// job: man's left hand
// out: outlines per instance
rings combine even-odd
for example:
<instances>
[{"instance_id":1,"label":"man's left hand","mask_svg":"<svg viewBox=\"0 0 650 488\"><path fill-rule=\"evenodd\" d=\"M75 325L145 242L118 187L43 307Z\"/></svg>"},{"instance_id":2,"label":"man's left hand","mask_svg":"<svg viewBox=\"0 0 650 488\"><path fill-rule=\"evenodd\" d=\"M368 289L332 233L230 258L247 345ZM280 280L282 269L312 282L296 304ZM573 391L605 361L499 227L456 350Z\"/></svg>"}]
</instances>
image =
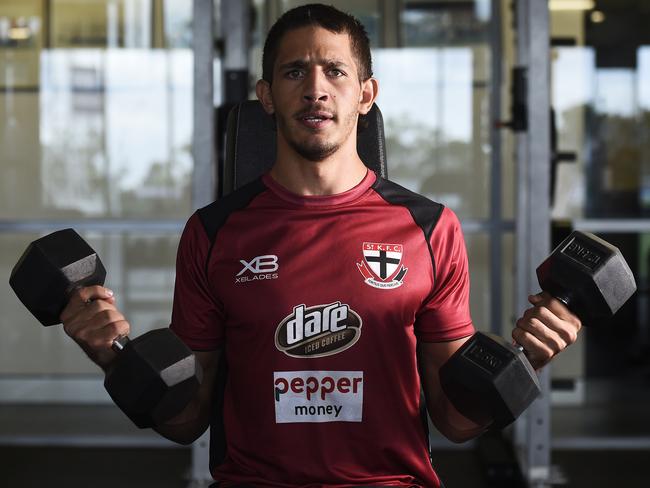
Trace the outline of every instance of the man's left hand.
<instances>
[{"instance_id":1,"label":"man's left hand","mask_svg":"<svg viewBox=\"0 0 650 488\"><path fill-rule=\"evenodd\" d=\"M512 332L513 339L524 348L532 366L537 370L543 367L557 354L576 341L578 333L582 325L580 319L567 308L564 304L547 293L543 292L528 298L533 307L526 310L521 318L516 322L516 326Z\"/></svg>"}]
</instances>

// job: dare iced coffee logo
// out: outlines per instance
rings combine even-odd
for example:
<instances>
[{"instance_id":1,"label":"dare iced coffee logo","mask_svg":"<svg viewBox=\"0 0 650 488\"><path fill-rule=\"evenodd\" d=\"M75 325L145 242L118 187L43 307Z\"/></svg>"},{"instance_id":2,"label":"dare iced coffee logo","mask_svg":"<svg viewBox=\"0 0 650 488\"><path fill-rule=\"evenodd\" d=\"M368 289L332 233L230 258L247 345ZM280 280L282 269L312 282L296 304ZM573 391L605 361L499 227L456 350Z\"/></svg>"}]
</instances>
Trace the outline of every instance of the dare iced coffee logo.
<instances>
[{"instance_id":1,"label":"dare iced coffee logo","mask_svg":"<svg viewBox=\"0 0 650 488\"><path fill-rule=\"evenodd\" d=\"M293 313L286 317L277 327L275 337L276 347L289 356L301 358L308 357L320 357L332 355L347 349L356 343L360 337L362 322L361 317L347 305L337 301L329 304L307 307L303 304L294 307Z\"/></svg>"}]
</instances>

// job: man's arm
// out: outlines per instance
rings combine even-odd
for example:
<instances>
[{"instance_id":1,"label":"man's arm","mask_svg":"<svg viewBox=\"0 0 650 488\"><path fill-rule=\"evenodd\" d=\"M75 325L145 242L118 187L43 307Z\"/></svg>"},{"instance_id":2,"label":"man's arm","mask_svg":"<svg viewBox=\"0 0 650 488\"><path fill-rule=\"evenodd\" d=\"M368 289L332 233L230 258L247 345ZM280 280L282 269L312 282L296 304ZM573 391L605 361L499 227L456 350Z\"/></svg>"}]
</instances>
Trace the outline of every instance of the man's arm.
<instances>
[{"instance_id":1,"label":"man's arm","mask_svg":"<svg viewBox=\"0 0 650 488\"><path fill-rule=\"evenodd\" d=\"M116 357L116 353L111 349L111 343L116 337L128 335L131 326L116 306L113 292L102 286L92 286L79 289L73 294L61 316L65 332L85 351L89 358L106 372ZM154 429L168 439L183 444L190 444L203 433L209 424L209 417L221 350L193 352L203 369L203 379L197 394L191 403L177 416Z\"/></svg>"},{"instance_id":2,"label":"man's arm","mask_svg":"<svg viewBox=\"0 0 650 488\"><path fill-rule=\"evenodd\" d=\"M541 293L528 298L533 306L529 308L517 322L512 334L513 338L522 345L532 366L537 370L545 365L560 352L576 341L582 323L566 306L546 293ZM463 442L479 435L490 425L491 421L486 410L485 422L476 423L466 418L457 411L443 392L439 378L439 369L465 342L467 338L452 341L429 343L418 341L417 354L422 384L431 420L441 433L454 442Z\"/></svg>"},{"instance_id":3,"label":"man's arm","mask_svg":"<svg viewBox=\"0 0 650 488\"><path fill-rule=\"evenodd\" d=\"M203 370L203 380L197 394L190 404L177 416L159 426L153 427L157 432L168 439L181 444L190 444L200 436L208 427L213 403L213 398L219 362L222 349L211 351L193 351Z\"/></svg>"},{"instance_id":4,"label":"man's arm","mask_svg":"<svg viewBox=\"0 0 650 488\"><path fill-rule=\"evenodd\" d=\"M460 414L453 406L444 393L441 387L438 372L440 368L470 337L466 337L458 340L432 343L418 342L417 349L417 356L422 386L426 400L428 413L435 427L446 437L453 442L461 443L471 439L482 433L489 424L488 420L485 425L477 424Z\"/></svg>"}]
</instances>

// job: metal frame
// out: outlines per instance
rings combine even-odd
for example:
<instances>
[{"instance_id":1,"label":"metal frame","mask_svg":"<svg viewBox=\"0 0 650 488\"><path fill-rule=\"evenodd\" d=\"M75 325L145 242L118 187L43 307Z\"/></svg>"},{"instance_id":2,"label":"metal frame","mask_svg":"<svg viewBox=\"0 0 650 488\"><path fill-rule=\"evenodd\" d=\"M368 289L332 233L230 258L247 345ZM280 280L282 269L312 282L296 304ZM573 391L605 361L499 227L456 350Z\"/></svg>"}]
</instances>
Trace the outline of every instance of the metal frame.
<instances>
[{"instance_id":1,"label":"metal frame","mask_svg":"<svg viewBox=\"0 0 650 488\"><path fill-rule=\"evenodd\" d=\"M501 132L493 128L490 135L491 154L490 195L490 218L488 227L490 247L490 328L493 333L500 335L502 330L503 318L503 287L501 277L502 273L503 237L504 232L514 230L514 222L502 222L502 157ZM490 18L490 54L491 58L490 73L491 86L490 95L490 119L494 121L501 119L502 54L503 50L501 39L502 34L501 9L501 1L492 0Z\"/></svg>"},{"instance_id":2,"label":"metal frame","mask_svg":"<svg viewBox=\"0 0 650 488\"><path fill-rule=\"evenodd\" d=\"M616 450L650 450L650 437L646 436L640 437L631 437L597 436L590 437L580 436L574 437L565 437L551 441L553 450Z\"/></svg>"},{"instance_id":3,"label":"metal frame","mask_svg":"<svg viewBox=\"0 0 650 488\"><path fill-rule=\"evenodd\" d=\"M597 233L597 232L610 233L650 233L650 219L578 219L571 222L573 229L578 230Z\"/></svg>"},{"instance_id":4,"label":"metal frame","mask_svg":"<svg viewBox=\"0 0 650 488\"><path fill-rule=\"evenodd\" d=\"M27 447L32 446L58 448L62 447L91 448L122 448L145 449L186 449L186 446L180 445L161 437L136 436L128 434L106 436L106 434L92 435L67 435L27 435L23 436L9 435L0 435L0 445L4 446Z\"/></svg>"},{"instance_id":5,"label":"metal frame","mask_svg":"<svg viewBox=\"0 0 650 488\"><path fill-rule=\"evenodd\" d=\"M213 0L193 0L193 49L194 55L193 132L192 149L194 160L194 168L192 184L192 208L196 209L213 201L216 187L215 154L215 130L213 94L214 81L213 68L214 9ZM112 219L64 220L35 219L26 221L12 220L0 220L0 233L41 233L71 226L82 231L125 233L136 231L140 233L180 233L184 226L184 220L167 219L153 220ZM87 403L103 403L108 400L98 378L21 378L19 387L11 378L0 378L0 390L4 391L3 396L9 403L23 401L28 398L35 402L50 402L59 398L56 392L62 389L81 389ZM85 436L23 436L0 437L2 444L20 445L93 446L115 446L184 448L162 438L153 439L121 435L110 437L89 435ZM209 438L207 433L192 445L191 486L205 486L212 481L209 471ZM38 389L40 393L35 395L29 385Z\"/></svg>"},{"instance_id":6,"label":"metal frame","mask_svg":"<svg viewBox=\"0 0 650 488\"><path fill-rule=\"evenodd\" d=\"M194 56L193 103L193 131L192 150L194 158L194 168L192 184L192 207L196 209L208 204L214 200L216 184L215 157L215 129L213 93L214 81L213 67L214 55L213 43L214 35L214 8L212 0L193 0L193 52Z\"/></svg>"},{"instance_id":7,"label":"metal frame","mask_svg":"<svg viewBox=\"0 0 650 488\"><path fill-rule=\"evenodd\" d=\"M174 219L147 220L141 219L117 219L103 220L95 219L73 220L50 220L34 219L32 220L6 220L0 221L0 233L35 233L48 232L64 228L72 227L80 231L89 231L123 233L136 231L140 233L180 233L186 221Z\"/></svg>"},{"instance_id":8,"label":"metal frame","mask_svg":"<svg viewBox=\"0 0 650 488\"><path fill-rule=\"evenodd\" d=\"M192 205L195 209L211 203L216 195L216 157L214 90L214 16L215 10L213 0L193 0L193 51L194 55L193 108L194 118L192 147L194 158L194 169L192 185ZM206 431L199 439L192 444L192 462L190 480L190 486L207 486L212 480L209 470L209 432ZM228 0L222 0L224 4Z\"/></svg>"},{"instance_id":9,"label":"metal frame","mask_svg":"<svg viewBox=\"0 0 650 488\"><path fill-rule=\"evenodd\" d=\"M519 132L516 139L517 169L516 261L517 265L515 295L516 310L524 310L528 305L528 293L540 289L535 276L535 268L550 252L550 204L549 200L550 166L550 89L549 12L546 0L516 0L517 65L527 69L527 95L528 127L526 132ZM519 462L526 480L531 487L549 487L551 477L550 454L551 449L550 374L549 367L545 367L540 374L542 393L515 425L515 442Z\"/></svg>"},{"instance_id":10,"label":"metal frame","mask_svg":"<svg viewBox=\"0 0 650 488\"><path fill-rule=\"evenodd\" d=\"M504 233L513 233L517 227L514 220L502 220L498 217L493 219L486 219L482 220L478 219L465 219L460 223L465 234L487 234L490 238L490 245L495 248L490 250L493 252L499 251L499 267L490 265L491 270L496 272L497 279L491 277L490 281L492 286L502 287L500 276L502 272L501 267L501 247L502 237ZM495 317L492 311L491 316L492 321L501 324L501 313ZM501 334L501 328L499 327L494 331ZM496 233L497 236L494 242L492 240Z\"/></svg>"}]
</instances>

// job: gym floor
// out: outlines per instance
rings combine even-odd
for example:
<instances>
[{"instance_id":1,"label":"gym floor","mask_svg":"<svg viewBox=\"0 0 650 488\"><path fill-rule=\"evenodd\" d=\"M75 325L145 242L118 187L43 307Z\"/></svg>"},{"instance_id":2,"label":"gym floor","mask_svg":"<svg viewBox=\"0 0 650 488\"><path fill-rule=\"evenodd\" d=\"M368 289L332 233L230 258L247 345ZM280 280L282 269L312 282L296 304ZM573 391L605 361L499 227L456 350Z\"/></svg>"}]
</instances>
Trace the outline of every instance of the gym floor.
<instances>
[{"instance_id":1,"label":"gym floor","mask_svg":"<svg viewBox=\"0 0 650 488\"><path fill-rule=\"evenodd\" d=\"M0 485L7 488L74 488L78 487L109 488L188 488L188 474L191 458L189 449L77 448L1 447L0 452ZM650 476L644 474L650 458L648 450L618 451L591 450L587 451L561 450L553 453L553 460L565 479L562 485L574 488L603 488L607 487L648 488ZM507 488L504 484L489 483L485 479L473 450L446 450L433 452L437 470L448 488L494 487Z\"/></svg>"},{"instance_id":2,"label":"gym floor","mask_svg":"<svg viewBox=\"0 0 650 488\"><path fill-rule=\"evenodd\" d=\"M187 488L192 451L163 440L151 431L141 431L131 426L122 414L113 406L17 405L2 405L0 409L0 487L15 488L47 487L58 488L94 487ZM650 380L630 384L615 382L590 385L586 407L555 407L553 411L553 452L554 478L560 486L575 488L600 488L615 486L638 488L650 486L648 467L650 460L650 417L646 409L650 402ZM440 441L434 453L434 464L448 488L516 487L518 483L487 479L479 451L465 446L451 448Z\"/></svg>"}]
</instances>

